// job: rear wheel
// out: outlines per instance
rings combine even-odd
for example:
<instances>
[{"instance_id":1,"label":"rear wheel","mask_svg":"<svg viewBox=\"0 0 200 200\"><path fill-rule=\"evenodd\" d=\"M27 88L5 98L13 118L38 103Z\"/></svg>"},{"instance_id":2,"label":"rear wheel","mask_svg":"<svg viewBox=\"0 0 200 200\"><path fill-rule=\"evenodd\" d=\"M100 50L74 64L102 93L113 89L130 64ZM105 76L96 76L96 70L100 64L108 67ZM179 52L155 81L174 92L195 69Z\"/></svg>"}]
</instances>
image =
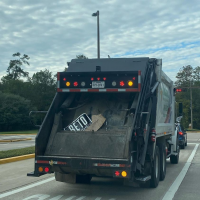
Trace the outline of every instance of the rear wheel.
<instances>
[{"instance_id":1,"label":"rear wheel","mask_svg":"<svg viewBox=\"0 0 200 200\"><path fill-rule=\"evenodd\" d=\"M156 188L158 186L160 178L160 154L158 146L156 146L154 154L154 159L152 169L151 176L150 185L152 188Z\"/></svg>"},{"instance_id":2,"label":"rear wheel","mask_svg":"<svg viewBox=\"0 0 200 200\"><path fill-rule=\"evenodd\" d=\"M165 179L166 173L166 155L165 144L158 144L160 155L160 181L163 181Z\"/></svg>"},{"instance_id":3,"label":"rear wheel","mask_svg":"<svg viewBox=\"0 0 200 200\"><path fill-rule=\"evenodd\" d=\"M187 134L186 136L185 139L186 137L185 146L187 146Z\"/></svg>"}]
</instances>

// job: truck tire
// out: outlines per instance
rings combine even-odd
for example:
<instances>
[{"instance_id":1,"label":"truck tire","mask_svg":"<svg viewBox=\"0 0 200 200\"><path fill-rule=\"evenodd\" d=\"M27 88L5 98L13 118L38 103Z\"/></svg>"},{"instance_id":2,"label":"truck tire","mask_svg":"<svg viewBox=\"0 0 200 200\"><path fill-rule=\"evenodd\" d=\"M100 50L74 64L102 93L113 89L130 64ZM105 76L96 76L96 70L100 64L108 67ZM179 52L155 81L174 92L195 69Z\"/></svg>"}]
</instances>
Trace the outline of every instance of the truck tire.
<instances>
[{"instance_id":1,"label":"truck tire","mask_svg":"<svg viewBox=\"0 0 200 200\"><path fill-rule=\"evenodd\" d=\"M76 175L76 183L81 183L84 184L82 183L89 184L92 178L93 177L89 174L85 174L87 175Z\"/></svg>"},{"instance_id":2,"label":"truck tire","mask_svg":"<svg viewBox=\"0 0 200 200\"><path fill-rule=\"evenodd\" d=\"M182 146L181 144L180 147L181 149L185 149L185 142Z\"/></svg>"},{"instance_id":3,"label":"truck tire","mask_svg":"<svg viewBox=\"0 0 200 200\"><path fill-rule=\"evenodd\" d=\"M152 188L156 188L158 186L160 178L160 154L158 146L156 146L154 154L154 157L151 175L150 185Z\"/></svg>"},{"instance_id":4,"label":"truck tire","mask_svg":"<svg viewBox=\"0 0 200 200\"><path fill-rule=\"evenodd\" d=\"M158 144L160 155L160 181L163 181L165 179L166 173L166 155L165 144Z\"/></svg>"},{"instance_id":5,"label":"truck tire","mask_svg":"<svg viewBox=\"0 0 200 200\"><path fill-rule=\"evenodd\" d=\"M178 164L179 160L179 155L180 149L178 143L175 145L177 145L176 150L177 148L177 155L172 155L170 156L170 160L171 164ZM177 140L178 142L178 139Z\"/></svg>"},{"instance_id":6,"label":"truck tire","mask_svg":"<svg viewBox=\"0 0 200 200\"><path fill-rule=\"evenodd\" d=\"M187 135L186 137L185 146L187 146Z\"/></svg>"}]
</instances>

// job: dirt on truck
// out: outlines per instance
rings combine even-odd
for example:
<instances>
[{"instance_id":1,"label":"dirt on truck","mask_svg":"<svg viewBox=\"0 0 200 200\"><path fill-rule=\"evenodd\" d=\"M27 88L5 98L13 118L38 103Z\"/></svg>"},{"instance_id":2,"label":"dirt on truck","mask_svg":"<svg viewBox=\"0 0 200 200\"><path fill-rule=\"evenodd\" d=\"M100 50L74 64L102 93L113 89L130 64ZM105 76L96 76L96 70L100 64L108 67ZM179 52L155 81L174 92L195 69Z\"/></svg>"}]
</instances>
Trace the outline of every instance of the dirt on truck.
<instances>
[{"instance_id":1,"label":"dirt on truck","mask_svg":"<svg viewBox=\"0 0 200 200\"><path fill-rule=\"evenodd\" d=\"M28 176L40 176L49 173L55 173L55 179L59 181L73 183L89 183L94 176L105 177L121 178L128 182L138 182L140 185L147 184L152 187L157 187L159 181L165 179L166 171L166 160L169 156L172 164L177 164L179 159L179 148L177 138L177 132L174 125L174 114L175 95L173 83L162 70L162 59L144 57L146 58L124 58L102 59L73 59L69 64L68 72L61 72L57 74L57 92L47 113L36 138L35 155L35 168L34 172L29 173Z\"/></svg>"}]
</instances>

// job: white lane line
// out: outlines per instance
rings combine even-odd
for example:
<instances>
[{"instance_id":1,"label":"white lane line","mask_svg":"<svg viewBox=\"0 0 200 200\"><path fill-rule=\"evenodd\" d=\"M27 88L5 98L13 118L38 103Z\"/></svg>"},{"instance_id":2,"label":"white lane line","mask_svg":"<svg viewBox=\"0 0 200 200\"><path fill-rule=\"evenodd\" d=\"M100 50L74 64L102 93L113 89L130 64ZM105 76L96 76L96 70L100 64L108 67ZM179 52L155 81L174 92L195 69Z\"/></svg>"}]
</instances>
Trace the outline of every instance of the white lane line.
<instances>
[{"instance_id":1,"label":"white lane line","mask_svg":"<svg viewBox=\"0 0 200 200\"><path fill-rule=\"evenodd\" d=\"M87 196L83 196L77 199L75 200L81 200L85 198Z\"/></svg>"},{"instance_id":2,"label":"white lane line","mask_svg":"<svg viewBox=\"0 0 200 200\"><path fill-rule=\"evenodd\" d=\"M39 200L43 200L49 197L50 197L50 195L44 194L35 194L37 195L30 196L22 200L29 200L34 198L38 198Z\"/></svg>"},{"instance_id":3,"label":"white lane line","mask_svg":"<svg viewBox=\"0 0 200 200\"><path fill-rule=\"evenodd\" d=\"M72 196L66 199L64 200L71 200L77 196Z\"/></svg>"},{"instance_id":4,"label":"white lane line","mask_svg":"<svg viewBox=\"0 0 200 200\"><path fill-rule=\"evenodd\" d=\"M191 154L183 168L171 186L166 193L162 200L172 200L179 187L185 176L191 164L196 152L198 148L199 144L196 144Z\"/></svg>"},{"instance_id":5,"label":"white lane line","mask_svg":"<svg viewBox=\"0 0 200 200\"><path fill-rule=\"evenodd\" d=\"M54 178L56 177L53 177L49 178L45 180L38 182L35 183L21 188L8 192L1 194L0 193L0 198L2 198L15 194L31 188L38 186L51 181L56 179Z\"/></svg>"},{"instance_id":6,"label":"white lane line","mask_svg":"<svg viewBox=\"0 0 200 200\"><path fill-rule=\"evenodd\" d=\"M101 200L101 197L97 197L97 198L94 199L96 200Z\"/></svg>"},{"instance_id":7,"label":"white lane line","mask_svg":"<svg viewBox=\"0 0 200 200\"><path fill-rule=\"evenodd\" d=\"M48 200L58 200L63 197L63 195L59 195L55 197Z\"/></svg>"}]
</instances>

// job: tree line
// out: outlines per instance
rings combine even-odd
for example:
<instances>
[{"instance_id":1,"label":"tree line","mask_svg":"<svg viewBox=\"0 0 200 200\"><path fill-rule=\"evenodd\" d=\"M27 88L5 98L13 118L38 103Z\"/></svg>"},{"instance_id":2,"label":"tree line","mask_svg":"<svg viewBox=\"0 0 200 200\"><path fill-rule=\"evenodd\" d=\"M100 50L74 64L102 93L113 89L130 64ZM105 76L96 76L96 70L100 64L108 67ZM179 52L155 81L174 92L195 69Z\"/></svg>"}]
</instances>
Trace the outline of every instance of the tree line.
<instances>
[{"instance_id":1,"label":"tree line","mask_svg":"<svg viewBox=\"0 0 200 200\"><path fill-rule=\"evenodd\" d=\"M181 121L182 125L186 128L188 128L191 123L191 108L193 112L193 128L198 129L200 129L200 78L200 67L198 66L194 68L190 65L186 65L188 66L183 66L179 71L176 76L177 80L175 83L176 88L180 88L182 90L181 92L177 92L176 97L176 106L180 102L184 103L183 104L183 117Z\"/></svg>"},{"instance_id":2,"label":"tree line","mask_svg":"<svg viewBox=\"0 0 200 200\"><path fill-rule=\"evenodd\" d=\"M35 129L35 124L41 124L43 117L39 115L34 118L34 124L30 120L29 115L30 111L47 111L55 95L56 91L56 74L54 74L47 69L34 73L31 77L28 72L22 69L25 66L29 66L30 57L26 54L22 55L18 52L13 55L14 59L10 60L9 65L6 72L7 74L1 78L0 85L0 131L9 131L22 130ZM76 58L81 59L87 59L87 57L83 55L77 55ZM67 71L66 67L63 71Z\"/></svg>"},{"instance_id":3,"label":"tree line","mask_svg":"<svg viewBox=\"0 0 200 200\"><path fill-rule=\"evenodd\" d=\"M29 56L25 54L15 53L13 55L14 59L9 61L9 65L7 69L7 74L1 78L0 85L0 131L7 131L22 130L35 129L34 125L30 122L29 113L31 111L47 111L55 95L56 91L56 74L54 74L47 69L34 73L32 76L29 76L29 72L22 70L25 65L30 65L29 60ZM183 102L183 116L182 123L185 128L187 128L191 122L191 104L190 97L191 95L189 86L191 86L193 101L192 100L193 118L193 127L200 130L200 106L199 102L200 98L200 67L193 68L192 66L188 65L182 67L177 74L176 79L175 86L184 90L176 94L176 102ZM35 120L35 124L40 124L42 119L38 116ZM87 57L83 55L77 55L76 58L81 59L87 59ZM66 67L63 71L67 71Z\"/></svg>"}]
</instances>

